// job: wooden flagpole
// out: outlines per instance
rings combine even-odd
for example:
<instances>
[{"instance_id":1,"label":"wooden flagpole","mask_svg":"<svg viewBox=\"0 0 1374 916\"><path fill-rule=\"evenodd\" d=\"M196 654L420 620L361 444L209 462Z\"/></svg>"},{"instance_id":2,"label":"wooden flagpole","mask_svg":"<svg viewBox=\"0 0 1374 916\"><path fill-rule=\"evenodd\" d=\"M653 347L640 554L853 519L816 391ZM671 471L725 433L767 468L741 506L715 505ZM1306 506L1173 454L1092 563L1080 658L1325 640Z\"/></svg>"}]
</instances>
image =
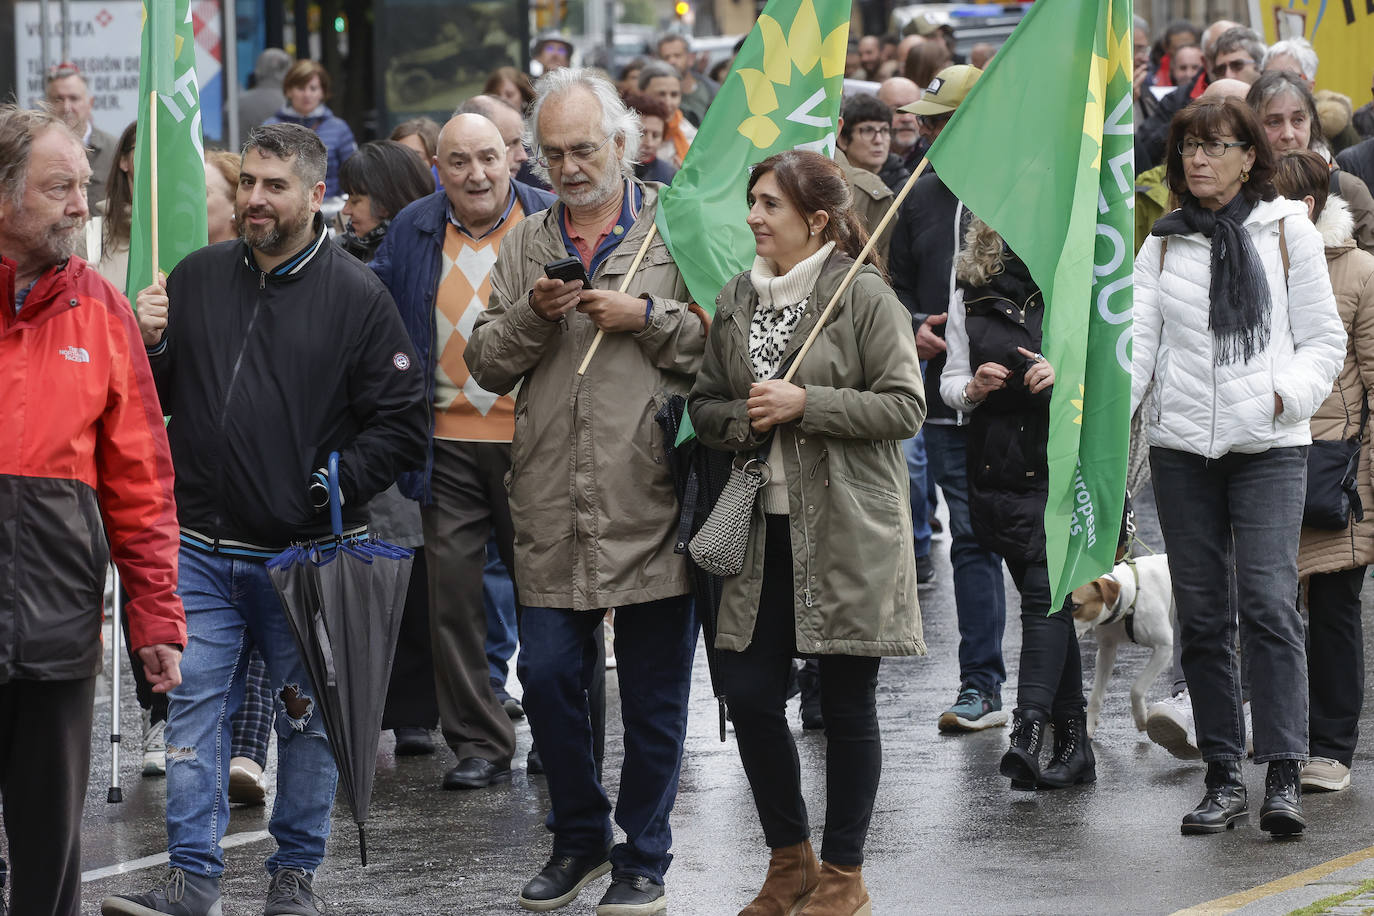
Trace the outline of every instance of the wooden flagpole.
<instances>
[{"instance_id":1,"label":"wooden flagpole","mask_svg":"<svg viewBox=\"0 0 1374 916\"><path fill-rule=\"evenodd\" d=\"M657 231L656 221L651 226L620 286L619 292L625 293L633 277L641 263ZM599 328L597 334L577 371L578 376L584 375L606 332Z\"/></svg>"},{"instance_id":2,"label":"wooden flagpole","mask_svg":"<svg viewBox=\"0 0 1374 916\"><path fill-rule=\"evenodd\" d=\"M928 166L928 159L923 158L892 203L829 301L792 363L782 380L790 382L798 367L826 323L839 299L858 272L880 237L896 214L903 202L918 179Z\"/></svg>"}]
</instances>

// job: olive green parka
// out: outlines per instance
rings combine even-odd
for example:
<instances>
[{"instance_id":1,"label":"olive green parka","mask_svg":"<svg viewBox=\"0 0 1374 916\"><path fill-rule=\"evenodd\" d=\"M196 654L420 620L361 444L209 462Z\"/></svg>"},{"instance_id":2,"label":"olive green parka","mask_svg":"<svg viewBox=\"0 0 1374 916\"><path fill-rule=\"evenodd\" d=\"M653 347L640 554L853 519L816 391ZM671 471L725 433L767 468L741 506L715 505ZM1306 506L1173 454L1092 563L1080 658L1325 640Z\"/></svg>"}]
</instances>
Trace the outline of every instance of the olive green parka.
<instances>
[{"instance_id":1,"label":"olive green parka","mask_svg":"<svg viewBox=\"0 0 1374 916\"><path fill-rule=\"evenodd\" d=\"M901 442L916 434L926 414L926 400L909 315L875 268L864 265L844 294L792 381L806 388L805 410L800 420L777 427L789 493L797 651L801 653L886 656L925 654L917 595L907 469ZM703 364L688 405L697 436L709 447L753 454L767 441L752 430L745 404L754 376L748 352L749 326L758 301L747 271L731 280L719 296ZM760 503L755 508L743 571L725 579L718 623L717 647L742 652L751 642L762 587L765 517ZM836 253L829 258L782 358L785 366L804 341L853 260Z\"/></svg>"}]
</instances>

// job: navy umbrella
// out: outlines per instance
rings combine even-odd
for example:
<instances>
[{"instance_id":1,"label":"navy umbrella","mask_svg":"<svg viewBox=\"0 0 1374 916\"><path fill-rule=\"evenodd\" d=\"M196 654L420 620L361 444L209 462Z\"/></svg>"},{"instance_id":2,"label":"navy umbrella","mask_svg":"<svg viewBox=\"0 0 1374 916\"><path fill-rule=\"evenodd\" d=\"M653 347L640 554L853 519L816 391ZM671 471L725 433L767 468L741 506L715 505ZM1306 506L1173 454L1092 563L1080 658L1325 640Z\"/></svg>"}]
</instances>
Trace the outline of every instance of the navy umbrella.
<instances>
[{"instance_id":1,"label":"navy umbrella","mask_svg":"<svg viewBox=\"0 0 1374 916\"><path fill-rule=\"evenodd\" d=\"M368 815L384 706L413 560L413 551L367 536L343 537L338 486L338 452L333 452L328 461L332 537L295 545L267 562L269 573L279 594L313 686L317 713L322 715L342 788L359 830L361 864L368 864L364 826Z\"/></svg>"}]
</instances>

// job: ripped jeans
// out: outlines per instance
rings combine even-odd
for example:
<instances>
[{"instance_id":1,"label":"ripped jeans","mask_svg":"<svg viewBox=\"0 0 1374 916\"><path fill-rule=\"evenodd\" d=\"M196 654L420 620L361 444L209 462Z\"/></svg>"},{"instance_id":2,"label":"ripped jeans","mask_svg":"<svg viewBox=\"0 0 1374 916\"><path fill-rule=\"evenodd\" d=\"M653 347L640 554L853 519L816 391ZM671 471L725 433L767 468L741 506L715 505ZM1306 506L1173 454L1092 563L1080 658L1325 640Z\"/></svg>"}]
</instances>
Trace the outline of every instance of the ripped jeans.
<instances>
[{"instance_id":1,"label":"ripped jeans","mask_svg":"<svg viewBox=\"0 0 1374 916\"><path fill-rule=\"evenodd\" d=\"M321 717L316 714L307 672L264 564L181 546L178 591L185 608L189 641L181 662L182 683L171 692L167 727L167 824L170 865L196 875L216 877L223 872L222 841L229 823L228 778L232 736L230 718L243 701L249 650L256 645L266 663L275 698L278 745L277 791L269 828L279 847L265 864L269 874L288 866L313 874L323 860L338 775Z\"/></svg>"}]
</instances>

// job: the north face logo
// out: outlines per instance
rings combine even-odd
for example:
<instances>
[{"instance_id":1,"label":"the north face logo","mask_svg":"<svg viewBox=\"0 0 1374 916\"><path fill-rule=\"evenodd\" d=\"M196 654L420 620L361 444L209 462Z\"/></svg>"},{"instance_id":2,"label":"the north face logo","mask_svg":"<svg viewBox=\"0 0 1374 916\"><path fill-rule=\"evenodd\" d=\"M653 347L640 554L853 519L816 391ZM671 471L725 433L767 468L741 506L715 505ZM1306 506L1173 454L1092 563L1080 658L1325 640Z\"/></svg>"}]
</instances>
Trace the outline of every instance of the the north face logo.
<instances>
[{"instance_id":1,"label":"the north face logo","mask_svg":"<svg viewBox=\"0 0 1374 916\"><path fill-rule=\"evenodd\" d=\"M89 353L83 348L72 346L58 351L66 360L81 363L90 363L90 358Z\"/></svg>"}]
</instances>

